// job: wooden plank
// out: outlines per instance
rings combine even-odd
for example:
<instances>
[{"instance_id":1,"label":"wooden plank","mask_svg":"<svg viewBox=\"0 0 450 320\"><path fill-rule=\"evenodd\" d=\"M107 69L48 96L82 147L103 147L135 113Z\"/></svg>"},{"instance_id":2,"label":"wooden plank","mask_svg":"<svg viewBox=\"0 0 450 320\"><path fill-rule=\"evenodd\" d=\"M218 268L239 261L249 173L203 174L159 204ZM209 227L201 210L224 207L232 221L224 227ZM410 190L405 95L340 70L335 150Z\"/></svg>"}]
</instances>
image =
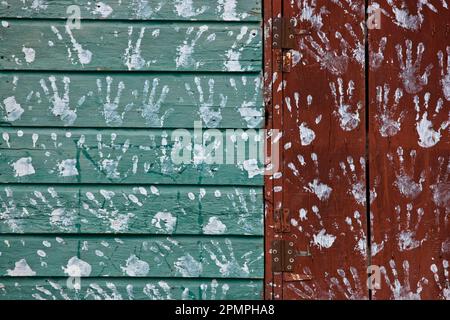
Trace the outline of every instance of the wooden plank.
<instances>
[{"instance_id":1,"label":"wooden plank","mask_svg":"<svg viewBox=\"0 0 450 320\"><path fill-rule=\"evenodd\" d=\"M179 236L170 238L161 236L143 236L109 237L105 235L93 236L67 236L55 237L26 235L20 236L2 235L0 245L2 256L0 263L0 273L4 276L28 276L51 277L57 276L86 277L177 277L248 278L261 279L263 275L263 239L259 237L245 238L237 237Z\"/></svg>"},{"instance_id":2,"label":"wooden plank","mask_svg":"<svg viewBox=\"0 0 450 320\"><path fill-rule=\"evenodd\" d=\"M448 265L450 258L450 227L449 223L450 203L450 164L449 105L450 48L449 27L450 13L443 1L407 1L400 7L394 2L369 1L372 7L381 10L381 28L369 30L371 69L369 81L370 103L370 182L377 195L371 206L372 218L372 264L381 272L380 287L373 289L373 297L378 300L399 299L450 300ZM415 18L403 20L399 14Z\"/></svg>"},{"instance_id":3,"label":"wooden plank","mask_svg":"<svg viewBox=\"0 0 450 320\"><path fill-rule=\"evenodd\" d=\"M283 173L279 175L282 186L274 191L282 201L279 221L286 228L280 228L279 233L286 241L294 243L293 251L306 253L295 258L291 271L295 276L283 275L283 299L302 300L335 299L368 299L369 293L366 284L368 259L367 248L366 167L365 150L366 144L364 55L365 35L361 27L364 23L364 1L295 1L283 0L284 17L289 21L295 20L296 37L294 50L290 50L291 59L285 58L283 67L279 66L280 86L275 89L284 92L280 106L283 122ZM292 278L303 278L303 281L292 281Z\"/></svg>"},{"instance_id":4,"label":"wooden plank","mask_svg":"<svg viewBox=\"0 0 450 320\"><path fill-rule=\"evenodd\" d=\"M197 0L193 1L175 0L163 0L159 1L147 0L134 0L128 1L106 0L101 1L79 0L41 0L37 1L29 0L16 1L4 1L0 3L0 17L6 17L31 18L35 19L42 18L55 18L66 19L71 15L67 13L69 6L74 5L79 6L82 19L115 19L138 20L206 20L229 21L259 21L261 18L261 13L262 9L260 0Z\"/></svg>"},{"instance_id":5,"label":"wooden plank","mask_svg":"<svg viewBox=\"0 0 450 320\"><path fill-rule=\"evenodd\" d=\"M261 188L210 187L182 186L73 186L43 186L3 185L0 191L0 233L82 233L86 234L99 233L166 234L216 234L239 235L263 235L263 205Z\"/></svg>"},{"instance_id":6,"label":"wooden plank","mask_svg":"<svg viewBox=\"0 0 450 320\"><path fill-rule=\"evenodd\" d=\"M210 131L208 140L201 141L202 132L182 131L180 139L174 136L174 131L166 130L117 130L75 129L70 131L59 129L28 129L18 130L10 128L1 128L2 138L0 142L0 182L57 183L94 183L153 184L158 183L181 184L253 185L263 185L262 171L258 167L258 154L251 152L255 146L263 144L263 139L258 139L258 135L236 133L235 131ZM234 154L234 161L227 159ZM239 151L238 145L242 145L242 152Z\"/></svg>"},{"instance_id":7,"label":"wooden plank","mask_svg":"<svg viewBox=\"0 0 450 320\"><path fill-rule=\"evenodd\" d=\"M44 126L101 127L194 128L194 121L202 121L205 127L233 128L262 127L264 114L261 93L261 78L255 74L168 74L145 75L141 74L103 74L85 73L67 74L17 72L0 74L0 119L2 125L26 126Z\"/></svg>"},{"instance_id":8,"label":"wooden plank","mask_svg":"<svg viewBox=\"0 0 450 320\"><path fill-rule=\"evenodd\" d=\"M259 24L251 23L246 24L236 23L225 24L221 23L165 23L149 22L141 23L119 22L82 22L81 30L71 29L62 21L42 21L4 20L5 22L0 29L0 39L4 44L0 49L0 69L27 70L124 70L169 71L261 71L261 34Z\"/></svg>"},{"instance_id":9,"label":"wooden plank","mask_svg":"<svg viewBox=\"0 0 450 320\"><path fill-rule=\"evenodd\" d=\"M262 281L254 280L222 279L149 279L138 278L134 279L112 278L107 279L99 278L82 278L79 283L79 290L71 289L75 287L68 279L54 278L40 279L36 278L0 278L0 300L173 300L261 300Z\"/></svg>"}]
</instances>

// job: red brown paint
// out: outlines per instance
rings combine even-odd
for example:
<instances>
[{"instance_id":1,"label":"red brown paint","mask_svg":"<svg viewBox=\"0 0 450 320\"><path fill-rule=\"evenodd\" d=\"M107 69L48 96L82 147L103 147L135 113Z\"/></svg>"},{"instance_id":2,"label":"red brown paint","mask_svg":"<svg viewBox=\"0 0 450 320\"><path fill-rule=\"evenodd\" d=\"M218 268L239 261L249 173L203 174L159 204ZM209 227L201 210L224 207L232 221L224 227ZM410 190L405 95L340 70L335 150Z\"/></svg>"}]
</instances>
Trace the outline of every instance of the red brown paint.
<instances>
[{"instance_id":1,"label":"red brown paint","mask_svg":"<svg viewBox=\"0 0 450 320\"><path fill-rule=\"evenodd\" d=\"M279 1L265 0L265 94L268 119L267 127L282 129L280 174L266 177L266 299L413 299L449 299L448 263L450 248L450 231L448 225L449 203L449 148L448 127L441 130L441 140L427 149L418 144L417 123L414 96L418 95L421 107L420 118L425 111L423 102L425 93L430 92L429 118L436 127L449 120L448 105L441 83L442 77L437 52L443 51L445 73L448 41L448 11L424 9L421 29L430 33L407 30L397 25L390 4L381 0L381 29L369 29L368 54L363 29L365 21L364 1ZM421 75L431 63L429 81L415 94L402 81L396 45L401 44L406 60L405 39L411 39L413 44L412 57L416 60L417 46L421 41L425 48L421 64ZM274 272L273 258L274 240L281 239L293 244L294 252L301 253L294 259L291 272ZM282 16L294 26L294 48L274 49L274 18ZM387 128L388 136L381 135L380 130L385 110L377 97L386 83L390 89L387 110L397 117L402 117L401 130L395 134L395 127ZM367 268L372 265L381 272L381 289L370 292L366 282ZM403 175L417 183L419 192L412 198L399 191L398 178ZM417 246L398 241L409 233L421 244ZM396 88L402 88L403 94L399 104L394 103ZM435 109L438 98L443 101L440 111L435 117L430 112ZM399 146L403 149L403 164L399 160ZM369 215L371 238L367 241ZM371 198L370 213L366 205ZM436 9L441 1L435 1Z\"/></svg>"}]
</instances>

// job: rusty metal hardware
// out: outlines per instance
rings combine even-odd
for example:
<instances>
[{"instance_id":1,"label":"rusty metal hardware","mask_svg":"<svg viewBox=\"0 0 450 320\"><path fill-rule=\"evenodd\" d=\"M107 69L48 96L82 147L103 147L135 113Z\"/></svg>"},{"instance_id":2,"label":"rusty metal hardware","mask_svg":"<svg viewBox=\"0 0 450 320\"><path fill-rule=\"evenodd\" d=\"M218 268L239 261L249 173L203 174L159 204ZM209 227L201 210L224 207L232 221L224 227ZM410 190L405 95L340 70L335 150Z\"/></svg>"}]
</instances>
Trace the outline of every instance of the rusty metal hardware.
<instances>
[{"instance_id":1,"label":"rusty metal hardware","mask_svg":"<svg viewBox=\"0 0 450 320\"><path fill-rule=\"evenodd\" d=\"M291 21L285 18L278 17L273 20L273 42L272 44L274 49L291 49L295 47L295 43L294 28Z\"/></svg>"},{"instance_id":2,"label":"rusty metal hardware","mask_svg":"<svg viewBox=\"0 0 450 320\"><path fill-rule=\"evenodd\" d=\"M286 208L284 209L275 209L274 212L274 220L275 232L282 233L280 232L285 233L290 232L290 210Z\"/></svg>"},{"instance_id":3,"label":"rusty metal hardware","mask_svg":"<svg viewBox=\"0 0 450 320\"><path fill-rule=\"evenodd\" d=\"M292 49L296 47L295 36L303 36L312 33L308 30L302 29L298 30L295 28L295 24L294 20L282 17L278 17L273 19L273 24L272 28L273 34L273 41L272 45L274 49Z\"/></svg>"},{"instance_id":4,"label":"rusty metal hardware","mask_svg":"<svg viewBox=\"0 0 450 320\"><path fill-rule=\"evenodd\" d=\"M291 72L292 64L292 53L289 49L289 51L286 51L283 55L283 64L282 71L286 73L289 72Z\"/></svg>"},{"instance_id":5,"label":"rusty metal hardware","mask_svg":"<svg viewBox=\"0 0 450 320\"><path fill-rule=\"evenodd\" d=\"M272 255L272 270L275 272L292 272L294 268L295 257L312 257L308 247L307 251L295 251L294 246L294 242L287 240L274 240L272 243L271 253ZM308 277L305 275L296 275L294 274L289 277L293 278L303 279Z\"/></svg>"}]
</instances>

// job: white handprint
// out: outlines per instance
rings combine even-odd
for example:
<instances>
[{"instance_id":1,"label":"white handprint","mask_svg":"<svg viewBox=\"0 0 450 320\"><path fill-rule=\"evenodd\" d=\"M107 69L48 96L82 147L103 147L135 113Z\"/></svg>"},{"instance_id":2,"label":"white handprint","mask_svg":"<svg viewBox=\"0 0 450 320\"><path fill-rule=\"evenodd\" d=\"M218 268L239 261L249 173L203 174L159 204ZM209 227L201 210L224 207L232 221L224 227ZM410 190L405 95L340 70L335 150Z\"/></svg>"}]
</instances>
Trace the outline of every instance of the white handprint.
<instances>
[{"instance_id":1,"label":"white handprint","mask_svg":"<svg viewBox=\"0 0 450 320\"><path fill-rule=\"evenodd\" d=\"M441 131L445 130L449 127L450 123L450 112L447 113L447 119L442 122L437 128L433 122L443 109L444 103L442 98L439 98L436 103L436 106L432 112L429 108L429 104L431 95L428 91L424 96L423 107L421 105L419 96L414 96L414 101L416 113L416 130L419 138L418 142L419 146L425 148L429 148L433 147L438 144L441 139L442 135ZM429 111L431 111L430 118L429 117Z\"/></svg>"},{"instance_id":2,"label":"white handprint","mask_svg":"<svg viewBox=\"0 0 450 320\"><path fill-rule=\"evenodd\" d=\"M129 104L124 107L122 112L119 111L120 101L121 96L123 91L125 87L124 82L120 81L117 86L117 93L115 98L111 101L111 87L113 80L109 75L106 79L106 96L107 97L103 98L103 85L101 79L97 79L96 83L97 83L98 94L100 102L103 106L103 110L102 112L105 119L107 125L112 126L122 126L124 117L127 111L131 110L131 104Z\"/></svg>"},{"instance_id":3,"label":"white handprint","mask_svg":"<svg viewBox=\"0 0 450 320\"><path fill-rule=\"evenodd\" d=\"M91 62L92 56L92 52L88 50L83 48L81 44L78 43L72 33L72 31L68 24L67 26L66 24L65 29L66 33L68 34L73 48L69 48L66 44L66 47L69 53L69 57L74 65L75 63L72 57L72 51L76 52L78 57L78 61L83 65L88 64ZM51 26L51 28L54 34L55 34L59 41L63 41L63 37L59 31L55 26Z\"/></svg>"},{"instance_id":4,"label":"white handprint","mask_svg":"<svg viewBox=\"0 0 450 320\"><path fill-rule=\"evenodd\" d=\"M396 214L397 234L398 248L401 252L405 251L409 251L419 247L427 240L428 234L425 234L424 238L418 239L417 237L417 233L419 230L422 219L424 215L424 208L419 208L413 211L413 207L412 203L408 203L402 214L402 209L400 205L396 205L395 210Z\"/></svg>"},{"instance_id":5,"label":"white handprint","mask_svg":"<svg viewBox=\"0 0 450 320\"><path fill-rule=\"evenodd\" d=\"M190 35L194 32L194 27L189 27L186 32L186 37L182 44L177 47L176 68L187 68L191 67L196 68L200 68L201 62L196 61L192 56L194 53L196 44L203 34L208 30L208 26L204 25L200 26L194 36Z\"/></svg>"},{"instance_id":6,"label":"white handprint","mask_svg":"<svg viewBox=\"0 0 450 320\"><path fill-rule=\"evenodd\" d=\"M71 109L69 96L70 92L70 78L65 76L64 76L62 81L64 85L64 91L63 95L60 95L58 88L56 84L56 80L55 76L50 76L49 79L51 88L53 92L52 94L47 86L46 81L43 79L40 80L40 84L44 92L52 106L50 109L55 117L59 117L63 121L66 126L74 124L74 123L77 118L77 113L76 115L77 108L81 107L85 101L85 96L82 96L77 103L76 107L73 109Z\"/></svg>"},{"instance_id":7,"label":"white handprint","mask_svg":"<svg viewBox=\"0 0 450 320\"><path fill-rule=\"evenodd\" d=\"M381 273L384 275L386 283L391 291L391 298L398 300L421 300L421 293L423 290L423 285L428 285L428 280L423 277L417 282L416 287L412 289L409 277L410 276L409 269L409 262L406 260L403 261L403 282L404 283L400 282L399 275L397 270L395 261L390 259L389 264L393 278L392 281L388 275L386 269L383 265L380 269Z\"/></svg>"},{"instance_id":8,"label":"white handprint","mask_svg":"<svg viewBox=\"0 0 450 320\"><path fill-rule=\"evenodd\" d=\"M392 102L390 102L390 88L388 84L384 84L384 86L377 86L376 90L377 92L376 100L377 102L377 109L378 113L376 117L378 121L379 125L379 131L382 137L392 137L398 134L401 129L401 125L405 115L405 111L399 106L400 101L403 96L403 91L399 88L396 89Z\"/></svg>"},{"instance_id":9,"label":"white handprint","mask_svg":"<svg viewBox=\"0 0 450 320\"><path fill-rule=\"evenodd\" d=\"M448 260L443 259L445 260L442 260L442 271L440 272L439 268L436 264L432 264L430 267L431 272L432 270L434 280L436 284L440 291L441 291L440 296L443 300L450 300L450 291L449 268L449 264ZM442 284L439 273L443 274L444 278Z\"/></svg>"},{"instance_id":10,"label":"white handprint","mask_svg":"<svg viewBox=\"0 0 450 320\"><path fill-rule=\"evenodd\" d=\"M379 42L377 51L375 51L369 43L369 61L370 69L372 70L376 70L381 67L382 63L384 59L384 52L386 48L387 42L387 37L382 37Z\"/></svg>"},{"instance_id":11,"label":"white handprint","mask_svg":"<svg viewBox=\"0 0 450 320\"><path fill-rule=\"evenodd\" d=\"M441 68L441 74L442 78L440 81L445 99L450 102L450 46L447 46L446 50L447 54L447 65L445 69L444 62L444 53L441 51L438 52L438 56L439 64Z\"/></svg>"},{"instance_id":12,"label":"white handprint","mask_svg":"<svg viewBox=\"0 0 450 320\"><path fill-rule=\"evenodd\" d=\"M405 42L406 60L404 60L403 53L403 49L402 45L398 44L396 45L396 49L399 62L400 66L400 71L399 76L403 83L404 87L407 92L411 94L415 94L421 91L424 86L428 84L428 79L430 75L433 65L431 64L428 65L422 75L420 74L421 70L421 65L423 54L425 50L425 46L422 42L417 45L416 54L416 59L413 63L413 44L411 40L406 40Z\"/></svg>"},{"instance_id":13,"label":"white handprint","mask_svg":"<svg viewBox=\"0 0 450 320\"><path fill-rule=\"evenodd\" d=\"M345 270L341 269L337 269L337 272L340 278L334 277L330 278L330 288L336 287L336 288L346 299L351 300L362 300L368 298L368 289L362 284L358 274L358 270L354 267L349 268L352 281L348 280Z\"/></svg>"},{"instance_id":14,"label":"white handprint","mask_svg":"<svg viewBox=\"0 0 450 320\"><path fill-rule=\"evenodd\" d=\"M329 40L325 33L319 30L317 33L321 43L320 45L312 36L307 36L301 40L300 45L300 49L305 50L307 54L314 58L318 64L319 63L322 69L325 69L335 75L340 75L346 72L348 67L349 58L347 54L347 49L341 47L340 51L337 49L333 49Z\"/></svg>"},{"instance_id":15,"label":"white handprint","mask_svg":"<svg viewBox=\"0 0 450 320\"><path fill-rule=\"evenodd\" d=\"M416 182L415 168L416 168L415 162L417 154L416 150L411 150L409 154L409 170L405 166L405 158L404 151L402 147L398 147L397 150L398 162L398 166L394 160L393 154L388 153L387 157L391 164L391 166L395 170L396 180L393 184L399 191L403 196L410 199L414 199L422 192L423 188L423 184L425 180L425 172L426 171L422 170Z\"/></svg>"},{"instance_id":16,"label":"white handprint","mask_svg":"<svg viewBox=\"0 0 450 320\"><path fill-rule=\"evenodd\" d=\"M220 100L218 104L214 102L215 93L214 89L215 83L214 79L210 78L208 81L209 93L208 97L205 100L205 96L202 85L202 81L200 77L195 77L194 81L195 83L198 94L198 100L194 97L194 93L189 83L185 83L185 88L190 96L194 98L199 103L199 114L201 118L205 124L208 128L214 128L218 127L222 119L221 109L225 107L227 103L227 97L220 93L219 96Z\"/></svg>"},{"instance_id":17,"label":"white handprint","mask_svg":"<svg viewBox=\"0 0 450 320\"><path fill-rule=\"evenodd\" d=\"M162 127L165 119L173 110L172 108L168 110L162 115L160 115L160 111L161 107L165 100L169 91L169 87L165 84L161 90L160 96L156 100L156 91L159 85L159 78L153 79L151 91L149 93L150 83L148 80L145 81L142 96L142 103L138 109L141 113L141 116L146 120L146 124L151 127Z\"/></svg>"},{"instance_id":18,"label":"white handprint","mask_svg":"<svg viewBox=\"0 0 450 320\"><path fill-rule=\"evenodd\" d=\"M300 21L308 21L315 30L319 30L322 28L323 24L322 16L327 14L330 12L324 7L326 6L317 7L317 0L303 0L298 2L298 7L301 13L300 17Z\"/></svg>"},{"instance_id":19,"label":"white handprint","mask_svg":"<svg viewBox=\"0 0 450 320\"><path fill-rule=\"evenodd\" d=\"M361 120L360 117L360 111L363 107L363 104L361 100L355 101L353 93L355 89L355 84L352 79L348 83L347 88L348 89L344 90L344 84L342 78L338 78L337 83L337 89L336 87L336 83L330 81L330 89L335 101L335 105L337 109L332 113L339 119L340 127L345 131L351 131L356 129L359 125Z\"/></svg>"},{"instance_id":20,"label":"white handprint","mask_svg":"<svg viewBox=\"0 0 450 320\"><path fill-rule=\"evenodd\" d=\"M133 26L128 27L128 46L125 51L123 58L124 64L127 66L128 70L140 70L146 65L146 61L141 56L142 52L141 48L142 42L145 32L145 27L141 27L139 35L136 41L135 45L133 45L132 41L133 31Z\"/></svg>"}]
</instances>

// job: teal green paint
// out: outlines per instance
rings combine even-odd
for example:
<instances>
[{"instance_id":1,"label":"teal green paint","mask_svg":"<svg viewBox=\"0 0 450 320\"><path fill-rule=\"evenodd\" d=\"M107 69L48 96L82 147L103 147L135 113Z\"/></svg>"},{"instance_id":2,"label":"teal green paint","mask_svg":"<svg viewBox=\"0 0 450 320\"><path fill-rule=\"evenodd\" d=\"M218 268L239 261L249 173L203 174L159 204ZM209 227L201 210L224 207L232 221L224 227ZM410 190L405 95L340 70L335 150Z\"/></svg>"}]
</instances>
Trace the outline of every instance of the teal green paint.
<instances>
[{"instance_id":1,"label":"teal green paint","mask_svg":"<svg viewBox=\"0 0 450 320\"><path fill-rule=\"evenodd\" d=\"M82 289L78 290L67 288L67 278L3 278L0 282L0 299L13 300L31 299L48 300L119 300L143 300L147 299L156 300L167 299L186 300L257 300L262 298L262 281L258 280L220 279L208 279L150 278L146 279L138 278L130 278L126 279L120 278L82 278L80 284Z\"/></svg>"},{"instance_id":2,"label":"teal green paint","mask_svg":"<svg viewBox=\"0 0 450 320\"><path fill-rule=\"evenodd\" d=\"M259 74L211 74L205 75L193 73L189 74L180 73L148 75L136 74L117 74L79 73L75 74L14 72L7 74L0 74L0 97L13 97L24 111L19 117L14 116L6 110L3 101L0 101L0 120L4 125L21 126L36 126L108 127L153 128L193 128L195 121L202 121L205 127L224 128L250 128L263 126L263 103L261 93L261 83ZM61 98L68 93L67 109L75 112L73 117L64 116L68 113L55 113L55 94ZM211 121L199 111L201 105L219 115ZM113 100L118 98L114 116L108 110L107 99ZM56 90L52 90L52 85L56 86ZM65 90L65 83L69 84Z\"/></svg>"},{"instance_id":3,"label":"teal green paint","mask_svg":"<svg viewBox=\"0 0 450 320\"><path fill-rule=\"evenodd\" d=\"M0 244L2 255L0 262L0 268L3 276L42 276L47 277L58 276L62 277L75 276L79 274L86 277L179 277L242 278L261 279L263 275L263 244L259 237L241 238L242 237L186 236L169 237L165 236L130 236L80 235L74 236L68 235L52 237L46 236L19 235L15 236L3 236L3 240Z\"/></svg>"},{"instance_id":4,"label":"teal green paint","mask_svg":"<svg viewBox=\"0 0 450 320\"><path fill-rule=\"evenodd\" d=\"M64 21L37 21L5 20L10 26L0 28L0 37L7 46L0 47L0 65L1 69L26 70L73 70L108 71L121 70L144 71L261 71L262 42L260 23L204 23L198 22L189 24L177 22L170 23L150 22L134 23L136 22L82 21L81 30L66 28ZM35 59L27 63L23 51L23 47L34 49Z\"/></svg>"},{"instance_id":5,"label":"teal green paint","mask_svg":"<svg viewBox=\"0 0 450 320\"><path fill-rule=\"evenodd\" d=\"M176 164L172 156L172 152L178 152L172 130L156 129L149 130L73 129L26 129L2 128L2 140L0 140L0 182L57 183L88 183L159 184L206 184L229 185L263 185L263 178L261 174L255 176L244 164L226 163L225 157L227 144L236 147L241 142L245 144L245 157L250 159L249 144L256 138L250 136L247 140L233 131L223 131L224 137L222 144L217 147L223 150L223 163L208 163L204 161L197 162L195 159L196 153L191 151L196 149L193 138L190 144L181 149L190 156L187 163Z\"/></svg>"},{"instance_id":6,"label":"teal green paint","mask_svg":"<svg viewBox=\"0 0 450 320\"><path fill-rule=\"evenodd\" d=\"M195 121L200 121L204 129L216 128L226 136L219 149L226 155L226 145L246 144L245 158L249 157L248 145L256 143L257 139L225 130L261 128L264 122L260 75L262 68L261 0L234 1L200 0L189 2L175 0L153 1L138 0L122 1L55 0L42 2L32 8L30 2L10 1L0 3L0 158L0 299L262 299L264 262L263 221L263 177L250 165L242 163L209 164L197 160L182 164L175 164L170 156L176 145L170 136L178 128L193 130ZM65 29L66 7L76 4L81 10L81 29ZM67 282L68 276L82 275L79 291L71 289Z\"/></svg>"},{"instance_id":7,"label":"teal green paint","mask_svg":"<svg viewBox=\"0 0 450 320\"><path fill-rule=\"evenodd\" d=\"M63 234L69 233L88 234L114 233L123 234L191 234L258 235L263 236L263 224L262 191L260 187L188 186L96 186L60 186L38 185L29 186L17 185L3 185L0 190L1 216L0 233L34 233ZM199 220L200 215L203 219Z\"/></svg>"}]
</instances>

